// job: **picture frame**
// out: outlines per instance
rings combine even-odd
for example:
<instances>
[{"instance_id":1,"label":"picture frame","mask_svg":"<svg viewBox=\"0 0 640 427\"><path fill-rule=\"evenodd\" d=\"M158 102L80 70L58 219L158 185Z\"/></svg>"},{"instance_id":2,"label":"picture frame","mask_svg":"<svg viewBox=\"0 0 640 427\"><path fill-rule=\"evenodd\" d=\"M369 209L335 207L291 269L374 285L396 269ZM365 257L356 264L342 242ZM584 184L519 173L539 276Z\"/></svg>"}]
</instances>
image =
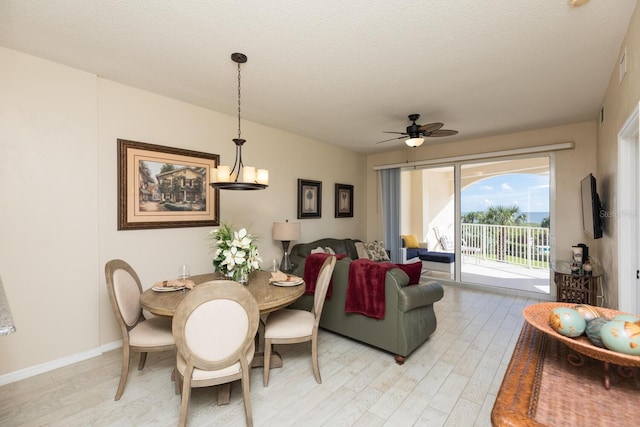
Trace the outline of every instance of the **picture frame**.
<instances>
[{"instance_id":1,"label":"picture frame","mask_svg":"<svg viewBox=\"0 0 640 427\"><path fill-rule=\"evenodd\" d=\"M213 188L209 185L211 170L219 165L219 155L122 139L117 139L118 176L118 230L158 229L169 228L217 226L220 222L219 190Z\"/></svg>"},{"instance_id":2,"label":"picture frame","mask_svg":"<svg viewBox=\"0 0 640 427\"><path fill-rule=\"evenodd\" d=\"M298 179L298 202L297 217L298 219L311 218L321 218L322 198L322 182L312 180Z\"/></svg>"},{"instance_id":3,"label":"picture frame","mask_svg":"<svg viewBox=\"0 0 640 427\"><path fill-rule=\"evenodd\" d=\"M335 183L335 217L340 218L353 217L353 196L354 186L352 185Z\"/></svg>"}]
</instances>

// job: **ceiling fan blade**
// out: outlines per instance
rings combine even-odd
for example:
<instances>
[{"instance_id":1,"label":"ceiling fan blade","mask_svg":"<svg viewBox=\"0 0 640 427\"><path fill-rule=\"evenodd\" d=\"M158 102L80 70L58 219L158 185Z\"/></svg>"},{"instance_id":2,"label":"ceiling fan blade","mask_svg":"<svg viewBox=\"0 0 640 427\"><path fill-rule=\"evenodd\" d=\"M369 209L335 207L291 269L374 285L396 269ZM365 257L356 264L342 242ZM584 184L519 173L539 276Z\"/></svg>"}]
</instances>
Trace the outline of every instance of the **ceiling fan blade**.
<instances>
[{"instance_id":1,"label":"ceiling fan blade","mask_svg":"<svg viewBox=\"0 0 640 427\"><path fill-rule=\"evenodd\" d=\"M432 123L420 126L419 129L422 132L432 132L438 130L444 126L444 124L443 123L435 122L436 123Z\"/></svg>"},{"instance_id":2,"label":"ceiling fan blade","mask_svg":"<svg viewBox=\"0 0 640 427\"><path fill-rule=\"evenodd\" d=\"M384 133L389 133L396 134L407 135L407 133L405 132L399 132L385 131L381 131Z\"/></svg>"},{"instance_id":3,"label":"ceiling fan blade","mask_svg":"<svg viewBox=\"0 0 640 427\"><path fill-rule=\"evenodd\" d=\"M459 132L455 130L441 129L432 132L426 135L428 137L441 137L457 135Z\"/></svg>"},{"instance_id":4,"label":"ceiling fan blade","mask_svg":"<svg viewBox=\"0 0 640 427\"><path fill-rule=\"evenodd\" d=\"M408 136L404 135L396 138L393 138L377 142L375 143L378 144L390 141L396 140L403 139L407 137Z\"/></svg>"}]
</instances>

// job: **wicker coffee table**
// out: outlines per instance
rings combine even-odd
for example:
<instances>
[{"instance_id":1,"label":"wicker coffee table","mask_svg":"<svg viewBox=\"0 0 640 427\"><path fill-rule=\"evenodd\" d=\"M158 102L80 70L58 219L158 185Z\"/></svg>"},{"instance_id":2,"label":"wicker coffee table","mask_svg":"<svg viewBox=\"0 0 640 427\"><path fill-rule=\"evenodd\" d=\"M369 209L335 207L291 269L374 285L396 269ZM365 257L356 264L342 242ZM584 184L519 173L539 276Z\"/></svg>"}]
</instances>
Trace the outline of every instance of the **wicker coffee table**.
<instances>
[{"instance_id":1,"label":"wicker coffee table","mask_svg":"<svg viewBox=\"0 0 640 427\"><path fill-rule=\"evenodd\" d=\"M603 361L587 358L582 366L578 367L571 365L566 358L573 351L562 342L542 332L525 322L492 410L491 418L493 426L577 426L581 425L596 426L638 426L637 412L640 405L640 369L633 367L634 375L630 377L621 376L615 371L611 378L611 387L608 391L602 384Z\"/></svg>"}]
</instances>

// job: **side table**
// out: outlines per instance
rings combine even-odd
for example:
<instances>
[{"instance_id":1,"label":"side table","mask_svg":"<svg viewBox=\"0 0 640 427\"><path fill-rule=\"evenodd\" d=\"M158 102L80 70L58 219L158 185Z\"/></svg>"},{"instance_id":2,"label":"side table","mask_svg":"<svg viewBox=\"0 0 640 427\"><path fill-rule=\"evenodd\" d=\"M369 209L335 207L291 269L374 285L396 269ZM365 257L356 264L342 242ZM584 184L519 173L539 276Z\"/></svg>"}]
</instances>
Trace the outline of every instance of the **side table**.
<instances>
[{"instance_id":1,"label":"side table","mask_svg":"<svg viewBox=\"0 0 640 427\"><path fill-rule=\"evenodd\" d=\"M602 271L597 268L588 273L581 270L577 272L571 272L569 261L557 261L551 265L554 272L554 279L557 289L557 301L561 302L580 303L592 305L598 305L598 293L601 288L601 281Z\"/></svg>"}]
</instances>

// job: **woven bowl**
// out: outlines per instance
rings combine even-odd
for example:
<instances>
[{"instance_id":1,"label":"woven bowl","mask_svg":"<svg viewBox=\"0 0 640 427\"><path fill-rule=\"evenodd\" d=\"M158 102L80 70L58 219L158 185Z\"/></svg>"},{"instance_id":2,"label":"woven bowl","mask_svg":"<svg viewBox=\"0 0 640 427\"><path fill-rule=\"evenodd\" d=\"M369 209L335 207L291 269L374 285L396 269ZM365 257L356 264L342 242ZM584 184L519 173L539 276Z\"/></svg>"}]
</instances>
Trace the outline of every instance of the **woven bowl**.
<instances>
[{"instance_id":1,"label":"woven bowl","mask_svg":"<svg viewBox=\"0 0 640 427\"><path fill-rule=\"evenodd\" d=\"M567 307L572 308L579 304L574 303L552 302L543 302L526 307L523 311L524 319L535 328L564 343L570 348L576 352L601 361L623 366L640 367L640 356L627 355L596 346L591 343L587 337L583 335L576 338L570 338L562 335L553 330L549 325L549 317L552 310L557 307ZM604 318L610 319L619 314L625 314L624 312L600 307L596 308Z\"/></svg>"}]
</instances>

